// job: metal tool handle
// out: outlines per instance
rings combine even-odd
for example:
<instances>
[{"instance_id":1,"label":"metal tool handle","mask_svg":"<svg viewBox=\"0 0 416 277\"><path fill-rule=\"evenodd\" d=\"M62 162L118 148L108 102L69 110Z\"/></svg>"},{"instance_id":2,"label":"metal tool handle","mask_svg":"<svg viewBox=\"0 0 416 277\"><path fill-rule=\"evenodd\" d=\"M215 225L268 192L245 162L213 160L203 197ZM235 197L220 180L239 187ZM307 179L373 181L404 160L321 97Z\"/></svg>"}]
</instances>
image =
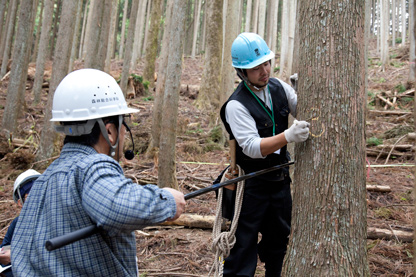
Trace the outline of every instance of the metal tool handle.
<instances>
[{"instance_id":1,"label":"metal tool handle","mask_svg":"<svg viewBox=\"0 0 416 277\"><path fill-rule=\"evenodd\" d=\"M69 244L90 236L97 232L99 228L95 225L91 225L86 227L64 235L50 239L50 240L46 241L45 246L45 248L49 251L51 251L60 248Z\"/></svg>"}]
</instances>

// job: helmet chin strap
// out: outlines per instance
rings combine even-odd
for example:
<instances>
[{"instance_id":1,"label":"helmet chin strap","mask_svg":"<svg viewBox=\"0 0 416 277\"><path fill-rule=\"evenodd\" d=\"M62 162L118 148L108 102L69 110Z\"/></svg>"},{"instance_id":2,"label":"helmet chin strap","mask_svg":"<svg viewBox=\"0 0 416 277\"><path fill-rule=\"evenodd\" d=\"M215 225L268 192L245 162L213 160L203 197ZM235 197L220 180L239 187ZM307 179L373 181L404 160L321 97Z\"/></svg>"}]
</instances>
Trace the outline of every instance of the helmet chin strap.
<instances>
[{"instance_id":1,"label":"helmet chin strap","mask_svg":"<svg viewBox=\"0 0 416 277\"><path fill-rule=\"evenodd\" d=\"M113 146L111 143L109 139L108 133L106 129L105 125L102 119L102 118L97 119L97 121L99 124L100 129L103 136L109 145L110 147L110 151L109 155L112 157L114 157L116 153L116 149L118 145L119 141L119 136L123 119L122 115L120 115L118 116L119 120L118 130L116 143ZM118 157L118 152L117 155Z\"/></svg>"}]
</instances>

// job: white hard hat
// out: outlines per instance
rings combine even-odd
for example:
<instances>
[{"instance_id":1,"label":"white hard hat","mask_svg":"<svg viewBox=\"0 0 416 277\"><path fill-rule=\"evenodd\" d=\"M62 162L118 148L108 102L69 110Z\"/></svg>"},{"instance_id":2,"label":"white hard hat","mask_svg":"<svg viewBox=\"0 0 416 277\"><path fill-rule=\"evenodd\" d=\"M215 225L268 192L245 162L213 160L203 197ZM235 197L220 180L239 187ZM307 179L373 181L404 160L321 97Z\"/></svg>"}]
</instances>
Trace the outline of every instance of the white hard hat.
<instances>
[{"instance_id":1,"label":"white hard hat","mask_svg":"<svg viewBox=\"0 0 416 277\"><path fill-rule=\"evenodd\" d=\"M19 191L22 186L27 183L38 178L41 174L35 170L31 169L29 169L19 175L16 179L14 183L13 194L13 200L17 203L18 200L21 199L20 191Z\"/></svg>"},{"instance_id":2,"label":"white hard hat","mask_svg":"<svg viewBox=\"0 0 416 277\"><path fill-rule=\"evenodd\" d=\"M53 98L52 117L51 121L59 122L76 121L86 121L110 116L126 114L138 112L138 109L128 108L122 91L113 77L105 72L95 69L80 69L70 73L61 81L56 90Z\"/></svg>"}]
</instances>

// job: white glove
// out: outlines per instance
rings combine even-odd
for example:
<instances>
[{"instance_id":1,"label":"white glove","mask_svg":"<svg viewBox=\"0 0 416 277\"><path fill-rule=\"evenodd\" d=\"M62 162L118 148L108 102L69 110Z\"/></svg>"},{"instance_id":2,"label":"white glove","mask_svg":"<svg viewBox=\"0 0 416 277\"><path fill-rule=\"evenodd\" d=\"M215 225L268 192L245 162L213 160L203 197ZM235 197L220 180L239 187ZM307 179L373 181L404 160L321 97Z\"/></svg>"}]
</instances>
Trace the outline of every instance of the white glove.
<instances>
[{"instance_id":1,"label":"white glove","mask_svg":"<svg viewBox=\"0 0 416 277\"><path fill-rule=\"evenodd\" d=\"M292 126L288 129L284 131L284 134L286 139L288 143L293 142L305 142L309 135L309 125L311 124L305 121L300 121L294 120L294 122Z\"/></svg>"}]
</instances>

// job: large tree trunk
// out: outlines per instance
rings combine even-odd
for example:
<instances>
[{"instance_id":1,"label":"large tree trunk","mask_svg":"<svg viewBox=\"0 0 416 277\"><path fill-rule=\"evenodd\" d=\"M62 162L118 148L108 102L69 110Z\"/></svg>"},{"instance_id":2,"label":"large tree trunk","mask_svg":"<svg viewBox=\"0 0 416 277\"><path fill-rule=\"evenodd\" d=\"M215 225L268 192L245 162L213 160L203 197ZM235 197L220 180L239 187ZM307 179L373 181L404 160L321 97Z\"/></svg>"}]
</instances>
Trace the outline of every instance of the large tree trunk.
<instances>
[{"instance_id":1,"label":"large tree trunk","mask_svg":"<svg viewBox=\"0 0 416 277\"><path fill-rule=\"evenodd\" d=\"M58 33L55 52L50 85L49 87L48 100L45 109L44 125L43 125L38 153L37 152L36 160L42 160L51 157L54 149L54 139L57 137L53 127L53 123L50 120L52 116L52 106L54 93L61 80L67 75L71 51L70 47L67 46L72 44L72 42L75 24L74 20L79 0L63 0L62 14L60 21L60 27Z\"/></svg>"},{"instance_id":2,"label":"large tree trunk","mask_svg":"<svg viewBox=\"0 0 416 277\"><path fill-rule=\"evenodd\" d=\"M158 179L158 183L159 187L169 187L178 188L176 177L176 153L175 149L176 143L176 137L177 117L181 77L182 73L183 40L185 24L184 22L186 9L184 1L180 0L175 0L173 6L171 22L169 53L166 71L166 79L163 106L163 115L161 124L160 147Z\"/></svg>"},{"instance_id":3,"label":"large tree trunk","mask_svg":"<svg viewBox=\"0 0 416 277\"><path fill-rule=\"evenodd\" d=\"M299 8L300 24L299 36L300 44L298 119L304 119L315 116L311 123L311 134L308 140L295 146L297 160L294 175L294 189L291 236L284 264L284 276L370 276L366 253L366 212L365 147L365 84L364 37L365 1L357 0L351 1L335 0L330 2L323 0L302 1Z\"/></svg>"}]
</instances>

